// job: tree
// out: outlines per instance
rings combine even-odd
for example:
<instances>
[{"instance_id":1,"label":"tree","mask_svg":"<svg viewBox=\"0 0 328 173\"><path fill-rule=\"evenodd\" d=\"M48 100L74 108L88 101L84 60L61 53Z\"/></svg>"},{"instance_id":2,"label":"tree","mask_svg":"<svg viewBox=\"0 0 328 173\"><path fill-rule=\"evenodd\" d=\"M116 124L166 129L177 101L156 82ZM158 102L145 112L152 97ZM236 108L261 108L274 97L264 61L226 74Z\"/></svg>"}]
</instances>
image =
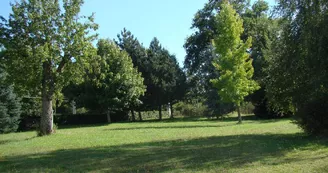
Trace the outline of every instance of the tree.
<instances>
[{"instance_id":1,"label":"tree","mask_svg":"<svg viewBox=\"0 0 328 173\"><path fill-rule=\"evenodd\" d=\"M246 10L242 15L245 30L242 35L242 39L246 39L248 37L252 36L252 44L250 56L253 60L254 73L253 78L255 80L261 85L261 89L255 92L245 99L250 100L255 107L254 112L255 115L262 118L274 118L281 115L279 113L274 111L269 107L268 102L266 96L266 84L265 80L268 75L265 70L268 66L268 61L269 57L273 55L273 52L271 51L273 42L276 38L278 34L279 28L279 19L270 18L268 15L269 8L268 3L262 0L257 0L252 6L252 8Z\"/></svg>"},{"instance_id":2,"label":"tree","mask_svg":"<svg viewBox=\"0 0 328 173\"><path fill-rule=\"evenodd\" d=\"M157 38L154 38L151 42L148 51L149 66L148 66L150 74L150 81L147 89L150 95L151 95L150 99L156 104L153 105L158 107L159 115L159 119L162 120L162 106L169 103L170 101L174 101L180 98L179 94L173 97L173 93L176 93L177 90L183 89L183 74L181 74L181 70L178 65L175 56L170 54L168 50L164 49L160 44Z\"/></svg>"},{"instance_id":3,"label":"tree","mask_svg":"<svg viewBox=\"0 0 328 173\"><path fill-rule=\"evenodd\" d=\"M12 85L8 85L6 81L6 75L7 75L4 70L0 65L0 133L4 133L15 132L18 128L18 126L20 122L21 106L20 101L14 93L13 91L13 87Z\"/></svg>"},{"instance_id":4,"label":"tree","mask_svg":"<svg viewBox=\"0 0 328 173\"><path fill-rule=\"evenodd\" d=\"M15 85L24 84L30 88L37 88L41 90L42 100L42 113L40 127L41 135L47 135L53 133L53 116L52 103L54 96L61 92L62 87L67 85L70 81L80 82L81 75L84 71L84 67L88 65L87 58L89 54L88 50L91 46L91 42L95 37L95 35L90 35L90 30L96 30L98 26L94 22L93 16L87 17L79 15L81 5L83 4L83 0L64 0L60 2L57 0L51 0L47 1L33 0L28 1L23 0L12 5L12 13L9 18L9 22L1 26L6 28L6 41L4 45L7 52L7 61L10 77L15 79ZM87 21L81 24L81 20Z\"/></svg>"},{"instance_id":5,"label":"tree","mask_svg":"<svg viewBox=\"0 0 328 173\"><path fill-rule=\"evenodd\" d=\"M128 53L132 60L133 65L141 74L144 79L144 84L148 89L150 86L150 75L151 71L149 71L149 61L147 55L146 49L143 46L133 34L129 31L124 28L118 36L117 35L118 39L119 40L115 41L116 43L120 48ZM141 100L143 104L139 104L138 107L133 107L131 111L132 113L132 117L133 121L135 119L134 114L134 109L138 110L139 115L139 119L141 122L142 118L141 113L140 111L145 110L149 107L152 102L151 102L149 97L151 96L147 89L146 92L140 99Z\"/></svg>"},{"instance_id":6,"label":"tree","mask_svg":"<svg viewBox=\"0 0 328 173\"><path fill-rule=\"evenodd\" d=\"M278 6L279 14L283 18L281 20L282 26L281 30L274 44L273 55L269 59L269 66L265 69L269 75L266 81L267 85L266 90L270 105L278 111L295 113L298 125L306 132L314 135L323 134L327 134L327 127L328 121L327 116L327 106L325 105L328 101L328 50L327 46L328 42L328 29L327 25L328 19L328 9L327 11L328 2L324 0L311 0L307 1L303 0L295 1L288 0L286 1L280 1Z\"/></svg>"},{"instance_id":7,"label":"tree","mask_svg":"<svg viewBox=\"0 0 328 173\"><path fill-rule=\"evenodd\" d=\"M85 102L85 107L90 109L97 110L101 112L107 112L109 123L110 121L110 111L125 111L141 104L139 98L145 93L145 87L143 84L143 79L137 69L133 67L132 61L128 54L124 51L121 51L117 45L113 41L102 39L100 39L97 44L97 57L90 63L91 69L86 71L85 81L82 85L82 91L80 91L80 101Z\"/></svg>"},{"instance_id":8,"label":"tree","mask_svg":"<svg viewBox=\"0 0 328 173\"><path fill-rule=\"evenodd\" d=\"M216 90L210 82L210 79L217 78L219 77L212 63L215 57L213 52L214 50L211 41L214 37L214 36L219 34L219 30L217 28L218 24L216 19L216 15L220 12L221 8L220 6L223 1L221 0L209 0L202 9L198 11L193 19L191 28L196 31L190 36L187 39L184 46L187 54L185 58L184 65L186 72L188 86L187 97L197 102L205 102L212 117L213 115L217 116L228 112L227 111L231 110L231 104L224 104L217 101L220 100L220 96L216 94ZM240 15L245 12L249 5L249 0L228 0L234 6L236 10Z\"/></svg>"},{"instance_id":9,"label":"tree","mask_svg":"<svg viewBox=\"0 0 328 173\"><path fill-rule=\"evenodd\" d=\"M238 120L240 124L242 121L240 113L240 106L244 99L244 97L250 94L259 88L258 84L252 79L253 74L254 70L252 66L252 61L249 57L249 55L246 51L251 47L251 38L248 38L246 42L243 42L240 37L243 32L242 20L233 8L228 2L224 2L221 6L221 10L216 19L221 25L217 26L219 34L214 38L213 43L217 57L213 62L214 67L219 71L220 77L216 79L212 79L211 81L218 90L218 92L223 102L231 102L236 104L238 112Z\"/></svg>"}]
</instances>

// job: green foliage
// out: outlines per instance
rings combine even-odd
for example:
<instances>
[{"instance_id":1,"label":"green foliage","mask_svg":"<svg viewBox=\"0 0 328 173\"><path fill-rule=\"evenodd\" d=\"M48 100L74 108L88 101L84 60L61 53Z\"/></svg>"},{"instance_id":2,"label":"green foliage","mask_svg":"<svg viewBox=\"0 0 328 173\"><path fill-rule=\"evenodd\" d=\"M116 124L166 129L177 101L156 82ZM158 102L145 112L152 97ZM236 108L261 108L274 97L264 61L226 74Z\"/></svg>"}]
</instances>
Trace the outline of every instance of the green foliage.
<instances>
[{"instance_id":1,"label":"green foliage","mask_svg":"<svg viewBox=\"0 0 328 173\"><path fill-rule=\"evenodd\" d=\"M97 56L92 59L94 60L90 63L91 69L86 71L85 82L77 87L73 85L64 93L69 93L68 98L75 99L79 106L88 108L92 110L96 110L100 113L105 113L108 109L115 110L125 110L141 103L139 99L145 92L145 87L143 84L143 79L137 69L133 67L132 61L128 54L124 51L121 51L117 45L113 41L102 39L98 41L97 48Z\"/></svg>"},{"instance_id":2,"label":"green foliage","mask_svg":"<svg viewBox=\"0 0 328 173\"><path fill-rule=\"evenodd\" d=\"M150 72L150 80L148 90L152 97L152 101L154 102L156 106L160 106L168 103L169 102L175 102L179 100L184 96L185 84L185 76L183 72L180 68L178 64L175 56L170 54L166 49L162 48L157 38L154 38L150 44L148 51L148 55L150 64L149 68Z\"/></svg>"},{"instance_id":3,"label":"green foliage","mask_svg":"<svg viewBox=\"0 0 328 173\"><path fill-rule=\"evenodd\" d=\"M95 52L89 50L92 48L91 42L95 39L96 35L91 35L89 32L95 30L99 27L94 22L93 16L87 17L79 15L83 0L64 0L60 1L56 0L43 1L33 0L29 1L24 0L12 4L12 12L9 17L9 22L5 21L0 26L5 38L1 39L6 51L5 60L10 78L17 88L22 94L31 93L41 93L42 97L43 113L41 117L41 129L43 134L48 134L52 133L52 101L56 95L59 96L62 88L72 82L81 82L82 76L88 64L88 57Z\"/></svg>"},{"instance_id":4,"label":"green foliage","mask_svg":"<svg viewBox=\"0 0 328 173\"><path fill-rule=\"evenodd\" d=\"M4 25L7 29L7 31L10 36L4 45L7 51L6 60L8 66L10 78L14 79L15 85L26 86L25 90L30 91L33 89L40 91L42 80L46 80L46 87L55 93L71 81L79 81L84 68L87 62L86 58L89 53L90 43L96 36L92 35L88 36L87 33L91 30L97 29L98 26L93 22L94 20L93 16L87 17L83 16L79 16L80 8L84 1L78 0L71 1L65 0L61 3L57 0L53 0L47 2L39 1L28 1L24 0L19 3L12 4L13 11L9 18L9 22ZM44 79L46 74L44 70L50 70L48 80ZM81 23L80 20L85 20L85 23ZM24 58L24 63L21 62ZM49 69L44 69L46 67Z\"/></svg>"},{"instance_id":5,"label":"green foliage","mask_svg":"<svg viewBox=\"0 0 328 173\"><path fill-rule=\"evenodd\" d=\"M150 77L152 72L151 69L151 64L148 58L146 48L136 39L132 33L124 28L120 35L118 35L118 41L116 41L116 43L120 48L128 53L132 60L133 65L141 74L144 79L144 84L147 88L144 95L140 97L140 101L141 100L143 104L139 104L138 107L134 107L134 109L142 110L146 110L147 108L152 107L152 104L154 104L150 90L151 86L151 81Z\"/></svg>"},{"instance_id":6,"label":"green foliage","mask_svg":"<svg viewBox=\"0 0 328 173\"><path fill-rule=\"evenodd\" d=\"M180 116L189 117L198 117L206 115L206 114L208 111L207 106L200 102L196 103L180 102L179 102L174 105L173 106L174 110L176 111L176 115Z\"/></svg>"},{"instance_id":7,"label":"green foliage","mask_svg":"<svg viewBox=\"0 0 328 173\"><path fill-rule=\"evenodd\" d=\"M307 101L307 104L305 105L297 111L296 116L296 122L306 133L314 135L323 135L327 136L328 134L328 104L328 95L326 94L312 100Z\"/></svg>"},{"instance_id":8,"label":"green foliage","mask_svg":"<svg viewBox=\"0 0 328 173\"><path fill-rule=\"evenodd\" d=\"M217 16L216 20L218 20L220 24L218 27L218 31L219 35L214 38L213 43L217 57L213 62L214 67L220 72L220 78L211 80L213 84L218 90L219 95L221 96L223 102L230 102L234 103L238 106L240 106L244 99L244 97L252 93L260 87L258 85L252 78L254 70L252 66L252 61L247 53L247 49L251 47L251 38L247 39L245 43L240 39L241 34L243 33L242 20L233 8L229 3L226 2L222 4L220 13Z\"/></svg>"},{"instance_id":9,"label":"green foliage","mask_svg":"<svg viewBox=\"0 0 328 173\"><path fill-rule=\"evenodd\" d=\"M281 21L282 25L279 36L274 43L273 56L269 60L269 65L266 70L269 75L266 81L267 85L267 96L272 107L279 111L296 113L298 124L308 133L313 134L324 133L324 124L326 120L321 118L326 112L325 106L320 106L319 101L325 102L325 97L328 92L328 50L326 45L328 44L328 28L327 26L328 12L327 8L321 8L328 5L328 2L323 0L315 1L305 1L280 1L279 6L279 13L282 17ZM313 108L317 108L315 111Z\"/></svg>"},{"instance_id":10,"label":"green foliage","mask_svg":"<svg viewBox=\"0 0 328 173\"><path fill-rule=\"evenodd\" d=\"M0 69L0 133L3 133L16 132L17 129L20 122L21 106L20 100L17 98L16 94L13 93L13 86L6 83L5 79L7 75L3 68L1 66Z\"/></svg>"},{"instance_id":11,"label":"green foliage","mask_svg":"<svg viewBox=\"0 0 328 173\"><path fill-rule=\"evenodd\" d=\"M194 16L191 28L196 31L190 36L187 39L184 46L187 54L185 58L184 64L187 74L188 90L187 94L187 98L191 100L195 99L200 100L204 100L204 102L207 106L211 115L211 116L222 115L230 111L230 110L233 105L229 104L217 102L222 98L217 94L217 89L210 83L210 79L217 78L219 77L219 73L215 69L212 63L215 57L214 49L211 42L215 35L218 35L219 30L217 28L220 24L216 19L216 15L220 12L221 8L221 4L225 1L220 0L216 1L211 0L200 10ZM234 7L240 15L244 13L249 6L249 0L228 0Z\"/></svg>"}]
</instances>

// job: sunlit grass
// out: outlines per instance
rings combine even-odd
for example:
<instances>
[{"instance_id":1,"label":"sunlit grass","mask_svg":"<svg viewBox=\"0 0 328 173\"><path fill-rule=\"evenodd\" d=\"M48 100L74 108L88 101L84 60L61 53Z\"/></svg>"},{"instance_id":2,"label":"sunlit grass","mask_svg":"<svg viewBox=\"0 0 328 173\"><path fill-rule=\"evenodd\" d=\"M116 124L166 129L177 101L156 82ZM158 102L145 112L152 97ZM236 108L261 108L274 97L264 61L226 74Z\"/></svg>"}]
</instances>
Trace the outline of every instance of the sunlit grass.
<instances>
[{"instance_id":1,"label":"sunlit grass","mask_svg":"<svg viewBox=\"0 0 328 173\"><path fill-rule=\"evenodd\" d=\"M172 121L168 120L161 122L154 121L130 123L122 123L84 127L59 128L55 135L44 137L36 137L36 132L29 132L0 135L0 172L323 172L328 171L328 140L306 137L296 125L292 124L290 120L252 120L251 116L242 125L237 125L234 117L223 120L191 119L179 119Z\"/></svg>"}]
</instances>

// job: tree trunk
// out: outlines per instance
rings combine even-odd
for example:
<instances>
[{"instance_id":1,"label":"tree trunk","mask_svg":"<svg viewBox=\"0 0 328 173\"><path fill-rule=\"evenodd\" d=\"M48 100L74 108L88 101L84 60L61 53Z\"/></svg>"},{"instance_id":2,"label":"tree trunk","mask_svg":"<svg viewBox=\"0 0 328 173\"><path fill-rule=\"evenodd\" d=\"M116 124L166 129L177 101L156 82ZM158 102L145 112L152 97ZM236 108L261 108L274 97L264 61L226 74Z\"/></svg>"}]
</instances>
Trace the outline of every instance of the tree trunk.
<instances>
[{"instance_id":1,"label":"tree trunk","mask_svg":"<svg viewBox=\"0 0 328 173\"><path fill-rule=\"evenodd\" d=\"M110 110L108 108L107 113L107 122L110 123L111 123Z\"/></svg>"},{"instance_id":2,"label":"tree trunk","mask_svg":"<svg viewBox=\"0 0 328 173\"><path fill-rule=\"evenodd\" d=\"M42 97L42 113L40 125L40 134L43 135L48 135L52 133L53 131L53 116L52 103L52 99L47 96L47 94L43 94Z\"/></svg>"},{"instance_id":3,"label":"tree trunk","mask_svg":"<svg viewBox=\"0 0 328 173\"><path fill-rule=\"evenodd\" d=\"M138 111L139 119L140 121L144 121L142 119L142 116L141 111Z\"/></svg>"},{"instance_id":4,"label":"tree trunk","mask_svg":"<svg viewBox=\"0 0 328 173\"><path fill-rule=\"evenodd\" d=\"M49 135L53 133L53 116L52 101L54 90L54 81L52 77L51 67L51 63L47 62L43 62L42 83L42 113L40 121L40 135Z\"/></svg>"},{"instance_id":5,"label":"tree trunk","mask_svg":"<svg viewBox=\"0 0 328 173\"><path fill-rule=\"evenodd\" d=\"M134 110L131 109L132 121L135 122L135 115Z\"/></svg>"},{"instance_id":6,"label":"tree trunk","mask_svg":"<svg viewBox=\"0 0 328 173\"><path fill-rule=\"evenodd\" d=\"M162 106L160 104L158 109L159 113L159 120L162 120Z\"/></svg>"},{"instance_id":7,"label":"tree trunk","mask_svg":"<svg viewBox=\"0 0 328 173\"><path fill-rule=\"evenodd\" d=\"M240 106L237 106L238 118L238 124L241 124L242 123L242 119L240 111Z\"/></svg>"},{"instance_id":8,"label":"tree trunk","mask_svg":"<svg viewBox=\"0 0 328 173\"><path fill-rule=\"evenodd\" d=\"M174 118L174 114L173 105L171 104L169 105L170 113L170 118L173 119Z\"/></svg>"}]
</instances>

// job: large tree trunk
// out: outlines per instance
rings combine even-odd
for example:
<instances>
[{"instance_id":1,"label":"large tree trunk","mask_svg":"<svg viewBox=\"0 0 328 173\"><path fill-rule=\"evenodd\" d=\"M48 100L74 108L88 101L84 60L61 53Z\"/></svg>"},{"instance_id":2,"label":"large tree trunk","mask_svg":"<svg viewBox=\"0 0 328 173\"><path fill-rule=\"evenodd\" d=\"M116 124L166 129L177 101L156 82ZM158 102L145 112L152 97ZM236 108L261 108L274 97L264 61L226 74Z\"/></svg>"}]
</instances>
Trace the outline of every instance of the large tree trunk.
<instances>
[{"instance_id":1,"label":"large tree trunk","mask_svg":"<svg viewBox=\"0 0 328 173\"><path fill-rule=\"evenodd\" d=\"M141 111L138 111L139 119L139 121L143 121Z\"/></svg>"},{"instance_id":2,"label":"large tree trunk","mask_svg":"<svg viewBox=\"0 0 328 173\"><path fill-rule=\"evenodd\" d=\"M53 131L53 116L52 103L52 99L47 96L47 94L43 94L42 97L42 113L40 125L40 135L48 135L52 133Z\"/></svg>"},{"instance_id":3,"label":"large tree trunk","mask_svg":"<svg viewBox=\"0 0 328 173\"><path fill-rule=\"evenodd\" d=\"M52 101L54 90L54 81L51 75L52 74L51 69L51 63L47 62L43 62L42 91L42 112L40 126L40 135L49 135L54 132L53 131L53 116Z\"/></svg>"},{"instance_id":4,"label":"large tree trunk","mask_svg":"<svg viewBox=\"0 0 328 173\"><path fill-rule=\"evenodd\" d=\"M110 110L109 108L107 111L107 122L110 123L111 123Z\"/></svg>"},{"instance_id":5,"label":"large tree trunk","mask_svg":"<svg viewBox=\"0 0 328 173\"><path fill-rule=\"evenodd\" d=\"M132 120L134 123L135 119L135 115L134 110L131 109Z\"/></svg>"},{"instance_id":6,"label":"large tree trunk","mask_svg":"<svg viewBox=\"0 0 328 173\"><path fill-rule=\"evenodd\" d=\"M162 106L160 104L158 108L159 114L159 120L162 120Z\"/></svg>"},{"instance_id":7,"label":"large tree trunk","mask_svg":"<svg viewBox=\"0 0 328 173\"><path fill-rule=\"evenodd\" d=\"M242 123L242 119L240 111L240 106L237 106L238 118L238 124L241 124Z\"/></svg>"}]
</instances>

